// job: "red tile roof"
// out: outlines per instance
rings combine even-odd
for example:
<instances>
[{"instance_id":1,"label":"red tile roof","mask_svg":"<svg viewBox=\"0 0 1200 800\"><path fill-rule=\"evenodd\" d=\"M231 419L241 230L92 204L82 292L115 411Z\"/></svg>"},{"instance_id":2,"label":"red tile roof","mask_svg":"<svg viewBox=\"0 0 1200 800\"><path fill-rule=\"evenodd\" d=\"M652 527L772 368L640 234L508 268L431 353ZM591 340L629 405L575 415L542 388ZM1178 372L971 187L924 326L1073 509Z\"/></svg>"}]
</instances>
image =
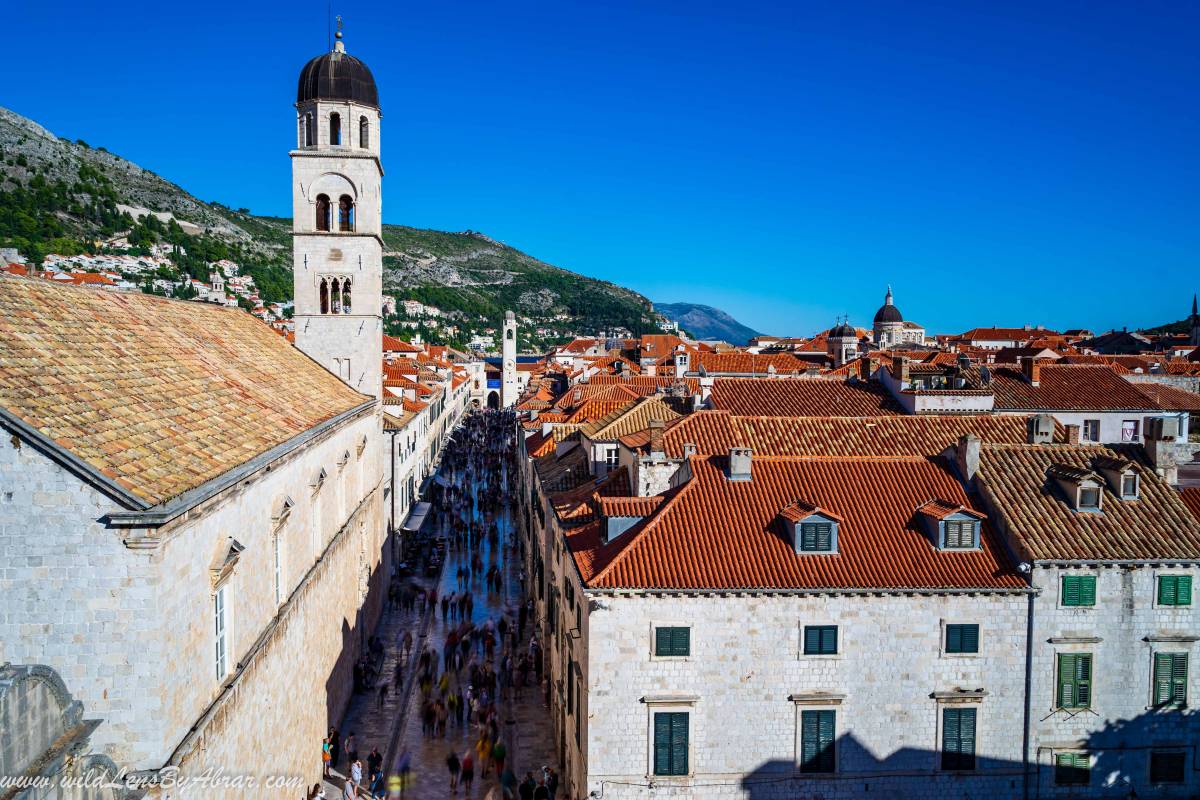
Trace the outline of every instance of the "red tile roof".
<instances>
[{"instance_id":1,"label":"red tile roof","mask_svg":"<svg viewBox=\"0 0 1200 800\"><path fill-rule=\"evenodd\" d=\"M1191 512L1196 519L1200 521L1200 487L1187 487L1179 490L1180 498L1184 504Z\"/></svg>"},{"instance_id":2,"label":"red tile roof","mask_svg":"<svg viewBox=\"0 0 1200 800\"><path fill-rule=\"evenodd\" d=\"M657 376L636 375L625 377L610 375L595 375L588 378L587 385L596 387L603 386L620 385L642 396L648 396L661 391L665 391L681 384L687 394L692 395L699 393L699 378L687 378L679 379L672 376Z\"/></svg>"},{"instance_id":3,"label":"red tile roof","mask_svg":"<svg viewBox=\"0 0 1200 800\"><path fill-rule=\"evenodd\" d=\"M595 588L730 590L875 589L879 590L974 589L1020 590L1025 585L987 522L983 523L982 546L978 551L941 552L933 546L918 520L917 509L935 497L971 508L971 502L948 465L941 459L850 459L844 460L754 459L752 480L733 482L725 476L725 458L694 458L690 481L665 496L656 514L607 544L601 544L598 526L566 538L585 582ZM837 554L797 554L780 529L779 512L798 498L836 513L844 519L839 526Z\"/></svg>"},{"instance_id":4,"label":"red tile roof","mask_svg":"<svg viewBox=\"0 0 1200 800\"><path fill-rule=\"evenodd\" d=\"M396 337L384 334L383 337L383 352L421 353L422 349Z\"/></svg>"},{"instance_id":5,"label":"red tile roof","mask_svg":"<svg viewBox=\"0 0 1200 800\"><path fill-rule=\"evenodd\" d=\"M819 357L815 360L807 360L791 353L770 353L754 354L743 352L728 352L726 353L695 353L691 357L688 371L693 373L702 371L710 375L728 374L733 375L769 375L774 367L774 375L802 374L813 368L819 368L824 365L825 357Z\"/></svg>"},{"instance_id":6,"label":"red tile roof","mask_svg":"<svg viewBox=\"0 0 1200 800\"><path fill-rule=\"evenodd\" d=\"M713 408L728 411L744 416L813 416L872 417L902 414L903 410L885 387L878 383L824 379L789 379L717 378L714 383L709 402Z\"/></svg>"},{"instance_id":7,"label":"red tile roof","mask_svg":"<svg viewBox=\"0 0 1200 800\"><path fill-rule=\"evenodd\" d=\"M1042 364L1040 368L1039 385L1035 387L1024 377L1020 368L1014 366L996 365L989 367L992 381L988 385L995 395L995 410L1158 410L1162 407L1154 401L1137 385L1125 380L1109 365Z\"/></svg>"}]
</instances>

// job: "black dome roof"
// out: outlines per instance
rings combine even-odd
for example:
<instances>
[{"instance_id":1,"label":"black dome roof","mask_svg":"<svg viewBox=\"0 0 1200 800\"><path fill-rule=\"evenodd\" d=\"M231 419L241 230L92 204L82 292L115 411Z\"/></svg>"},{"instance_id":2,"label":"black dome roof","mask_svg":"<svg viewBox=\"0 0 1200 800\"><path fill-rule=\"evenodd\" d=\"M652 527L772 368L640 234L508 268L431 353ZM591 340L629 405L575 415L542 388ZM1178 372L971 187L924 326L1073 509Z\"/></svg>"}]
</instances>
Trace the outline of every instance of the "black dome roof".
<instances>
[{"instance_id":1,"label":"black dome roof","mask_svg":"<svg viewBox=\"0 0 1200 800\"><path fill-rule=\"evenodd\" d=\"M830 330L828 336L832 338L857 338L857 331L846 323L841 323Z\"/></svg>"},{"instance_id":2,"label":"black dome roof","mask_svg":"<svg viewBox=\"0 0 1200 800\"><path fill-rule=\"evenodd\" d=\"M874 323L893 322L903 322L903 317L899 309L894 304L884 304L877 312L874 317Z\"/></svg>"},{"instance_id":3,"label":"black dome roof","mask_svg":"<svg viewBox=\"0 0 1200 800\"><path fill-rule=\"evenodd\" d=\"M362 61L343 52L336 50L313 58L303 68L300 74L297 95L297 104L313 100L343 100L379 108L377 87L369 69Z\"/></svg>"}]
</instances>

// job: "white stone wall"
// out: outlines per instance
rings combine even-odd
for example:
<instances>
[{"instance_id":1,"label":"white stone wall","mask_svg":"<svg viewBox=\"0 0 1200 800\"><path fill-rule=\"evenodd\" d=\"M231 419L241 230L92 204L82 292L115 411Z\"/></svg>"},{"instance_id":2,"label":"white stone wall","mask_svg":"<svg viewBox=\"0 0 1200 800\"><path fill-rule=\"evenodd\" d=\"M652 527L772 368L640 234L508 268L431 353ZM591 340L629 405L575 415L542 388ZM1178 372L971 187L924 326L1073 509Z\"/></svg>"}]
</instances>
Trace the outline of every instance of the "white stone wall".
<instances>
[{"instance_id":1,"label":"white stone wall","mask_svg":"<svg viewBox=\"0 0 1200 800\"><path fill-rule=\"evenodd\" d=\"M1189 654L1189 703L1195 703L1200 686L1195 674L1200 667L1200 649L1195 642L1200 633L1199 595L1200 571L1194 567L1060 568L1035 566L1031 580L1041 591L1035 606L1031 684L1032 747L1039 765L1040 795L1079 795L1079 788L1055 786L1053 765L1055 753L1088 751L1093 753L1092 790L1125 797L1131 787L1141 797L1193 796L1199 782L1192 745L1200 739L1200 722L1195 714L1152 708L1152 661L1154 652L1185 652ZM1057 658L1062 653L1091 653L1093 657L1092 704L1087 711L1056 710ZM1149 747L1189 743L1188 784L1175 791L1148 785ZM1061 579L1064 574L1096 575L1096 604L1092 607L1064 607L1061 602ZM1157 576L1193 574L1193 597L1191 606L1160 607L1157 602Z\"/></svg>"},{"instance_id":2,"label":"white stone wall","mask_svg":"<svg viewBox=\"0 0 1200 800\"><path fill-rule=\"evenodd\" d=\"M0 660L51 665L65 678L91 715L104 720L92 743L122 766L138 769L161 768L177 749L184 774L196 774L207 767L304 776L311 786L320 770L311 750L329 723L339 718L349 695L349 670L368 629L378 614L385 563L378 415L367 412L207 502L163 531L160 547L134 551L123 546L121 533L95 522L117 507L25 444L17 451L7 439L0 449L0 471L5 477L0 513L1 542L6 560L0 607ZM229 675L219 681L215 671L211 567L231 536L245 547L225 585L229 614ZM276 604L273 536L283 536L284 605ZM295 503L281 526L271 519L285 496ZM322 467L328 475L319 491L313 492L312 479ZM264 632L271 632L252 661L251 650ZM250 663L238 678L237 663Z\"/></svg>"},{"instance_id":3,"label":"white stone wall","mask_svg":"<svg viewBox=\"0 0 1200 800\"><path fill-rule=\"evenodd\" d=\"M1100 420L1100 444L1122 444L1122 425L1125 420L1136 420L1138 424L1138 443L1144 442L1147 420L1153 417L1163 416L1172 412L1147 410L1139 411L1114 411L1108 412L1088 411L1078 412L1049 410L1045 412L1051 414L1062 426L1073 425L1079 426L1082 434L1084 420ZM998 411L998 413L1027 415L1033 411ZM1184 412L1182 431L1187 429L1187 416Z\"/></svg>"},{"instance_id":4,"label":"white stone wall","mask_svg":"<svg viewBox=\"0 0 1200 800\"><path fill-rule=\"evenodd\" d=\"M673 796L701 798L849 797L872 791L887 797L925 797L950 791L990 797L1020 796L1026 596L769 596L677 597L673 596L596 596L588 625L587 710L587 789L608 798ZM844 694L837 711L838 770L837 777L796 777L799 709L788 696L813 692ZM978 706L980 772L967 777L938 771L940 705L930 694L961 689L986 691ZM678 707L691 712L691 777L682 780L650 777L650 715L655 708L642 698L674 694L695 696ZM691 625L691 657L684 659L655 659L652 654L652 630L656 624ZM942 626L947 622L973 622L981 625L979 656L949 656L942 653ZM804 624L838 624L839 656L802 656L801 629ZM644 786L652 781L659 787L653 793Z\"/></svg>"}]
</instances>

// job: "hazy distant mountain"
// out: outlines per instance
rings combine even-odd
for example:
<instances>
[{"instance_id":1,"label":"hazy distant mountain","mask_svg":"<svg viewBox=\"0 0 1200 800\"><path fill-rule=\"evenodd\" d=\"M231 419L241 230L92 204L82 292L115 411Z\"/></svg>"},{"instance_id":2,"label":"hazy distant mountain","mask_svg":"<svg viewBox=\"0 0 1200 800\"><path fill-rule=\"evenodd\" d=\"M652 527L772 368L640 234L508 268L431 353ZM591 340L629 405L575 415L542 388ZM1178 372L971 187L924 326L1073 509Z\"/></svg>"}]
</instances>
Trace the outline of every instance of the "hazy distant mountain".
<instances>
[{"instance_id":1,"label":"hazy distant mountain","mask_svg":"<svg viewBox=\"0 0 1200 800\"><path fill-rule=\"evenodd\" d=\"M678 324L698 339L719 339L735 345L745 345L751 337L759 335L758 332L741 323L722 310L705 305L689 303L654 303L654 310Z\"/></svg>"}]
</instances>

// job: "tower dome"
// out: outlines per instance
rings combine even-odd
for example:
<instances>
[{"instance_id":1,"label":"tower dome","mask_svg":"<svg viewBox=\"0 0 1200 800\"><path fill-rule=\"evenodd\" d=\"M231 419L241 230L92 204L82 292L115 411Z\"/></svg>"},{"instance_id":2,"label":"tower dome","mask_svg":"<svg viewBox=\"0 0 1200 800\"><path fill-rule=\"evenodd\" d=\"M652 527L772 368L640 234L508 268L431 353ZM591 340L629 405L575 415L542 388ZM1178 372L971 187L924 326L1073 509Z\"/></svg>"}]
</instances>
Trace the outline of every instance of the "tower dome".
<instances>
[{"instance_id":1,"label":"tower dome","mask_svg":"<svg viewBox=\"0 0 1200 800\"><path fill-rule=\"evenodd\" d=\"M857 333L856 329L848 325L848 322L843 321L830 330L828 336L831 338L857 338Z\"/></svg>"},{"instance_id":2,"label":"tower dome","mask_svg":"<svg viewBox=\"0 0 1200 800\"><path fill-rule=\"evenodd\" d=\"M371 72L364 62L346 53L342 39L342 33L339 28L334 50L311 59L303 68L299 77L297 96L297 104L318 100L348 101L363 105L379 108L377 87Z\"/></svg>"},{"instance_id":3,"label":"tower dome","mask_svg":"<svg viewBox=\"0 0 1200 800\"><path fill-rule=\"evenodd\" d=\"M903 323L903 316L899 309L894 305L892 292L889 285L886 295L884 305L879 308L874 317L873 321L876 326L882 323Z\"/></svg>"}]
</instances>

